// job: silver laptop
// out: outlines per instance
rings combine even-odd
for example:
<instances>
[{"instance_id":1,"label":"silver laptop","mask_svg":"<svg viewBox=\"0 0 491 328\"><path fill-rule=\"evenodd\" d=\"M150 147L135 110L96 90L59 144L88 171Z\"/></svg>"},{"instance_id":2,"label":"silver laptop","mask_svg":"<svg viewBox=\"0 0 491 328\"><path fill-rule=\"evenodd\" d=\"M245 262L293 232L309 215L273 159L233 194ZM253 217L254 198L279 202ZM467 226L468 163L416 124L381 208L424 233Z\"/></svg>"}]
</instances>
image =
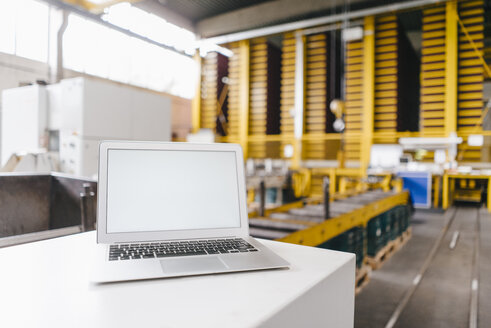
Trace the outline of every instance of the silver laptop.
<instances>
[{"instance_id":1,"label":"silver laptop","mask_svg":"<svg viewBox=\"0 0 491 328\"><path fill-rule=\"evenodd\" d=\"M107 282L206 274L289 267L289 263L249 236L245 178L241 146L234 144L205 144L111 141L100 144L97 231L97 255L92 277L93 282Z\"/></svg>"}]
</instances>

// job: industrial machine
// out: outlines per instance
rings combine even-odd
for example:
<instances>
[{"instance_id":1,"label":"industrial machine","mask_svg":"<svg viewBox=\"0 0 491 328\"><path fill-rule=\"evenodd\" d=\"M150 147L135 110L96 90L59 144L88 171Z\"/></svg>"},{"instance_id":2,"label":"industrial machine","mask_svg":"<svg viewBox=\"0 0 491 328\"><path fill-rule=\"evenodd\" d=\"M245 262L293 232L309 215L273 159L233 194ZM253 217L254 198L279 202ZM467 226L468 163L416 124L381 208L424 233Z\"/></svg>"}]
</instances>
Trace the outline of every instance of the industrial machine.
<instances>
[{"instance_id":1,"label":"industrial machine","mask_svg":"<svg viewBox=\"0 0 491 328\"><path fill-rule=\"evenodd\" d=\"M18 153L47 151L59 153L60 171L81 176L92 177L97 174L98 143L102 140L107 139L159 141L171 141L171 101L168 97L126 86L84 78L65 79L56 84L46 86L36 85L6 90L2 91L1 159L2 167L14 153Z\"/></svg>"}]
</instances>

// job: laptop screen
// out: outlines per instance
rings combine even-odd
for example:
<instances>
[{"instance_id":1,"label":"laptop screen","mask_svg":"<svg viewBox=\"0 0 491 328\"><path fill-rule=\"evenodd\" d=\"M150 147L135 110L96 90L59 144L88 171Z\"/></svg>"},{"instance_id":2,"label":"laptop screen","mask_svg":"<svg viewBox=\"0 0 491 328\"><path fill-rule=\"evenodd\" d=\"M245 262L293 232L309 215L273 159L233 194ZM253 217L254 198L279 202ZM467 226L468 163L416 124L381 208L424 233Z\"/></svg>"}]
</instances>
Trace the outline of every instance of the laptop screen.
<instances>
[{"instance_id":1,"label":"laptop screen","mask_svg":"<svg viewBox=\"0 0 491 328\"><path fill-rule=\"evenodd\" d=\"M167 231L198 229L240 228L238 181L236 155L234 151L210 151L109 149L107 167L107 233Z\"/></svg>"}]
</instances>

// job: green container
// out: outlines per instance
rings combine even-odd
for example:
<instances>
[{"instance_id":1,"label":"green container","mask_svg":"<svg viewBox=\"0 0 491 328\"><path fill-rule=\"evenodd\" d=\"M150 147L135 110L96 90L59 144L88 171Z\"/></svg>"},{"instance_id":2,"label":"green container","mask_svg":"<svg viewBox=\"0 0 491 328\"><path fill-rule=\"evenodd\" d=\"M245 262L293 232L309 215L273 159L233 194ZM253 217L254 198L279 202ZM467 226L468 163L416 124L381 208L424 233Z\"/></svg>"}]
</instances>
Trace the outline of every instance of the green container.
<instances>
[{"instance_id":1,"label":"green container","mask_svg":"<svg viewBox=\"0 0 491 328\"><path fill-rule=\"evenodd\" d=\"M387 212L388 218L388 222L390 225L389 238L390 240L394 240L400 235L400 231L399 220L396 209L394 208L393 208Z\"/></svg>"},{"instance_id":2,"label":"green container","mask_svg":"<svg viewBox=\"0 0 491 328\"><path fill-rule=\"evenodd\" d=\"M387 216L385 213L373 218L368 222L367 227L367 254L371 256L375 256L375 255L381 248L385 246L387 242L387 238L386 231L387 226L386 224Z\"/></svg>"},{"instance_id":3,"label":"green container","mask_svg":"<svg viewBox=\"0 0 491 328\"><path fill-rule=\"evenodd\" d=\"M318 246L318 247L323 248L340 251L354 253L356 256L356 264L358 268L362 265L364 257L364 246L365 238L366 231L361 227L355 227L337 236Z\"/></svg>"},{"instance_id":4,"label":"green container","mask_svg":"<svg viewBox=\"0 0 491 328\"><path fill-rule=\"evenodd\" d=\"M383 228L383 234L384 246L390 240L391 232L391 218L388 212L386 212L382 214Z\"/></svg>"},{"instance_id":5,"label":"green container","mask_svg":"<svg viewBox=\"0 0 491 328\"><path fill-rule=\"evenodd\" d=\"M398 206L396 209L397 211L400 224L400 234L407 230L407 224L406 213L406 209L405 211L406 206Z\"/></svg>"},{"instance_id":6,"label":"green container","mask_svg":"<svg viewBox=\"0 0 491 328\"><path fill-rule=\"evenodd\" d=\"M407 230L409 226L410 218L410 209L408 205L401 205L397 207L400 213L402 222L401 233Z\"/></svg>"},{"instance_id":7,"label":"green container","mask_svg":"<svg viewBox=\"0 0 491 328\"><path fill-rule=\"evenodd\" d=\"M406 229L409 228L410 224L411 216L411 211L409 205L404 206L405 210Z\"/></svg>"},{"instance_id":8,"label":"green container","mask_svg":"<svg viewBox=\"0 0 491 328\"><path fill-rule=\"evenodd\" d=\"M409 227L410 221L410 210L408 205L401 205L393 208L388 211L377 216L369 220L366 229L360 227L356 227L339 235L320 245L318 247L335 250L354 253L356 254L356 259L357 267L361 267L365 255L374 256L386 245L388 241L396 239L399 236Z\"/></svg>"}]
</instances>

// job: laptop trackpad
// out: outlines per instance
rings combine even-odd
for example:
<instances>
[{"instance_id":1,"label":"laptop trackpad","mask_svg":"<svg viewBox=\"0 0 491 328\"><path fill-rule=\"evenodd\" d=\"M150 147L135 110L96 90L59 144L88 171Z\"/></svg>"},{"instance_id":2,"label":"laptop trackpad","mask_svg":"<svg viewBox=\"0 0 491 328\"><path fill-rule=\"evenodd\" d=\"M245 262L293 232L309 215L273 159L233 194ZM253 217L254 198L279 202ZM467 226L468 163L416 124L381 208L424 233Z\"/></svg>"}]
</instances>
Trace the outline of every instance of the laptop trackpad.
<instances>
[{"instance_id":1,"label":"laptop trackpad","mask_svg":"<svg viewBox=\"0 0 491 328\"><path fill-rule=\"evenodd\" d=\"M218 257L212 256L206 256L208 257L182 258L171 258L160 261L163 272L168 274L183 273L196 273L201 272L205 273L216 272L222 272L228 268Z\"/></svg>"}]
</instances>

